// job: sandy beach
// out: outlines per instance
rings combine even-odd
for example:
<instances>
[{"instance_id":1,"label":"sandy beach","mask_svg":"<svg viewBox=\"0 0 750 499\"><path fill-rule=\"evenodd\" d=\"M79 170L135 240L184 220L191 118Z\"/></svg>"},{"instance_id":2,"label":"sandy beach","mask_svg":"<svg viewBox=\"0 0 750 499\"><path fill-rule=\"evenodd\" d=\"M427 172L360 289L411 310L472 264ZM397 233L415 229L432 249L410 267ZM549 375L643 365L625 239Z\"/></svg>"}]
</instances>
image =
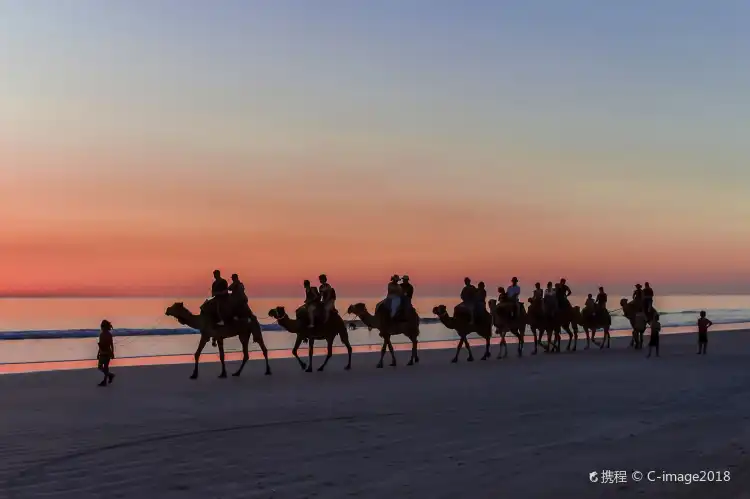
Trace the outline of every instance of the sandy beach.
<instances>
[{"instance_id":1,"label":"sandy beach","mask_svg":"<svg viewBox=\"0 0 750 499\"><path fill-rule=\"evenodd\" d=\"M696 356L693 334L664 337L661 358L645 359L643 353L625 349L625 339L614 339L612 350L518 358L469 363L449 364L453 351L423 351L420 365L406 368L404 351L398 368L375 369L376 355L356 354L351 372L344 372L345 357L335 355L325 373L303 373L292 359L273 359L274 376L264 377L256 361L250 362L241 378L217 379L218 365L206 362L197 381L189 381L190 366L178 365L118 368L116 383L105 389L96 387L100 373L90 370L0 375L0 392L2 396L0 498L90 498L111 497L207 498L472 497L493 498L598 497L746 497L750 476L750 376L746 367L750 358L750 331L713 333L707 356ZM633 470L674 473L731 472L731 482L689 484L632 481ZM627 471L627 484L590 484L589 471Z\"/></svg>"}]
</instances>

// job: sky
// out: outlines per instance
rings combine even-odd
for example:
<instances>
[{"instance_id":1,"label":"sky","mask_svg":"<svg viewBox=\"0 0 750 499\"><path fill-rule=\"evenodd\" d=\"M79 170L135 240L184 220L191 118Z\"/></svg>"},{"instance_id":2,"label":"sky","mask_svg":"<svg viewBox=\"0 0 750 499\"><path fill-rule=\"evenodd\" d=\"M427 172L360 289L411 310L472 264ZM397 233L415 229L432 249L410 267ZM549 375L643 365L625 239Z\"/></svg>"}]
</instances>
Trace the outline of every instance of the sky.
<instances>
[{"instance_id":1,"label":"sky","mask_svg":"<svg viewBox=\"0 0 750 499\"><path fill-rule=\"evenodd\" d=\"M148 2L79 0L0 0L0 296L200 295L208 292L214 268L239 273L253 296L297 293L303 280L325 272L341 295L381 294L390 275L408 273L421 294L458 293L465 275L495 286L518 276L524 286L565 276L581 293L601 284L619 290L647 280L664 293L750 293L750 143L746 137L750 123L749 2L686 0L636 1L344 0L153 0Z\"/></svg>"}]
</instances>

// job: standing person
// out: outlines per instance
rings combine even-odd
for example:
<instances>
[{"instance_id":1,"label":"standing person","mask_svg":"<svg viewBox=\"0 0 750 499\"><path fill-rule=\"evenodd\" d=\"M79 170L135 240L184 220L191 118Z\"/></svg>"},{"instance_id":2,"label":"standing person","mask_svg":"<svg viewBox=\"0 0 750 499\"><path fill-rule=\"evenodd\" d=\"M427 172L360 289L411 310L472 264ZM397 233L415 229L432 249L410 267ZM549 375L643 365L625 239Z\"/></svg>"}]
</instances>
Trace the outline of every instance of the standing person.
<instances>
[{"instance_id":1,"label":"standing person","mask_svg":"<svg viewBox=\"0 0 750 499\"><path fill-rule=\"evenodd\" d=\"M659 357L659 338L661 329L661 325L659 321L659 315L655 314L650 324L651 332L650 336L649 349L648 353L647 358L651 357L652 348L655 348L656 353L656 357Z\"/></svg>"},{"instance_id":2,"label":"standing person","mask_svg":"<svg viewBox=\"0 0 750 499\"><path fill-rule=\"evenodd\" d=\"M319 291L324 313L323 325L328 321L331 312L335 310L335 304L336 296L335 289L328 283L326 274L320 274L319 279L320 284Z\"/></svg>"},{"instance_id":3,"label":"standing person","mask_svg":"<svg viewBox=\"0 0 750 499\"><path fill-rule=\"evenodd\" d=\"M644 287L642 291L644 313L645 312L648 316L651 312L653 307L654 295L654 291L651 287L649 282L645 282Z\"/></svg>"},{"instance_id":4,"label":"standing person","mask_svg":"<svg viewBox=\"0 0 750 499\"><path fill-rule=\"evenodd\" d=\"M519 314L519 304L521 289L518 285L518 278L514 277L511 279L512 284L506 291L506 295L512 303L511 313L512 311L511 317L514 318Z\"/></svg>"},{"instance_id":5,"label":"standing person","mask_svg":"<svg viewBox=\"0 0 750 499\"><path fill-rule=\"evenodd\" d=\"M111 333L113 328L111 323L106 319L101 322L100 329L101 330L98 341L98 355L97 353L98 368L104 375L104 379L97 385L101 387L105 387L114 380L115 376L109 369L110 360L114 358L114 350L113 337Z\"/></svg>"},{"instance_id":6,"label":"standing person","mask_svg":"<svg viewBox=\"0 0 750 499\"><path fill-rule=\"evenodd\" d=\"M635 333L634 341L635 347L638 351L643 347L643 337L648 324L646 314L641 310L635 313L634 322L634 335Z\"/></svg>"},{"instance_id":7,"label":"standing person","mask_svg":"<svg viewBox=\"0 0 750 499\"><path fill-rule=\"evenodd\" d=\"M708 329L714 324L706 316L706 311L700 311L700 317L697 322L698 328L698 350L697 354L706 354L708 335L707 337Z\"/></svg>"}]
</instances>

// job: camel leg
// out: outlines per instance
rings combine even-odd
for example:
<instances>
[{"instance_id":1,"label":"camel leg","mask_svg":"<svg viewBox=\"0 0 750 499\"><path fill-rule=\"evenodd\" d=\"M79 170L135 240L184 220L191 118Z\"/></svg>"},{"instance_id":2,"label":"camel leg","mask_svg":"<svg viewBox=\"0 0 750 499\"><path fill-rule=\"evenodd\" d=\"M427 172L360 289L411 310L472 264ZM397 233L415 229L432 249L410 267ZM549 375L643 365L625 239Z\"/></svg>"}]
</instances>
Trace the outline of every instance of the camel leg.
<instances>
[{"instance_id":1,"label":"camel leg","mask_svg":"<svg viewBox=\"0 0 750 499\"><path fill-rule=\"evenodd\" d=\"M387 340L388 348L392 359L391 366L391 367L395 367L397 364L394 348L391 341L390 336L389 336Z\"/></svg>"},{"instance_id":2,"label":"camel leg","mask_svg":"<svg viewBox=\"0 0 750 499\"><path fill-rule=\"evenodd\" d=\"M198 347L194 355L195 363L193 372L189 379L198 379L198 373L199 359L202 352L209 340L209 337L201 335Z\"/></svg>"},{"instance_id":3,"label":"camel leg","mask_svg":"<svg viewBox=\"0 0 750 499\"><path fill-rule=\"evenodd\" d=\"M584 331L586 335L586 346L583 348L587 350L590 348L591 340L591 332L588 327L584 327ZM595 326L593 329L592 327L593 334L595 334L596 330Z\"/></svg>"},{"instance_id":4,"label":"camel leg","mask_svg":"<svg viewBox=\"0 0 750 499\"><path fill-rule=\"evenodd\" d=\"M468 339L464 339L464 345L468 353L467 363L468 362L473 362L474 358L471 349ZM489 351L490 340L489 336L486 340L486 346L487 344L486 350Z\"/></svg>"},{"instance_id":5,"label":"camel leg","mask_svg":"<svg viewBox=\"0 0 750 499\"><path fill-rule=\"evenodd\" d=\"M590 333L590 340L593 344L598 346L599 344L596 339L596 335L597 329L596 327L592 327ZM587 336L587 350L589 347L588 345L589 341L589 328L584 328L586 332Z\"/></svg>"},{"instance_id":6,"label":"camel leg","mask_svg":"<svg viewBox=\"0 0 750 499\"><path fill-rule=\"evenodd\" d=\"M536 328L531 328L534 340L534 349L532 353L532 355L537 355L538 353L538 346L541 341L541 334L537 334L542 332L540 331L538 332Z\"/></svg>"},{"instance_id":7,"label":"camel leg","mask_svg":"<svg viewBox=\"0 0 750 499\"><path fill-rule=\"evenodd\" d=\"M314 351L314 340L311 338L308 339L309 346L308 361L308 365L306 371L308 373L313 371L313 361L312 363Z\"/></svg>"},{"instance_id":8,"label":"camel leg","mask_svg":"<svg viewBox=\"0 0 750 499\"><path fill-rule=\"evenodd\" d=\"M457 363L460 351L463 346L465 339L464 337L460 337L460 338L454 358L450 361L453 363Z\"/></svg>"},{"instance_id":9,"label":"camel leg","mask_svg":"<svg viewBox=\"0 0 750 499\"><path fill-rule=\"evenodd\" d=\"M298 362L304 371L307 367L306 363L298 356L298 350L303 340L302 336L299 335L298 334L294 345L292 351L293 356L298 360Z\"/></svg>"},{"instance_id":10,"label":"camel leg","mask_svg":"<svg viewBox=\"0 0 750 499\"><path fill-rule=\"evenodd\" d=\"M249 347L250 335L241 334L239 337L242 347L243 355L243 359L239 369L231 376L235 377L239 377L244 367L249 359Z\"/></svg>"},{"instance_id":11,"label":"camel leg","mask_svg":"<svg viewBox=\"0 0 750 499\"><path fill-rule=\"evenodd\" d=\"M408 363L407 362L407 366L411 366L412 365L416 362L418 362L417 349L417 338L415 337L411 337L413 338L410 338L412 342L412 346L411 357Z\"/></svg>"},{"instance_id":12,"label":"camel leg","mask_svg":"<svg viewBox=\"0 0 750 499\"><path fill-rule=\"evenodd\" d=\"M379 362L377 363L376 368L383 368L383 362L387 347L387 341L385 335L383 335L383 343L381 349L381 356Z\"/></svg>"},{"instance_id":13,"label":"camel leg","mask_svg":"<svg viewBox=\"0 0 750 499\"><path fill-rule=\"evenodd\" d=\"M524 335L525 331L516 331L516 335L518 340L518 346L517 350L519 358L523 356L523 352L525 341Z\"/></svg>"},{"instance_id":14,"label":"camel leg","mask_svg":"<svg viewBox=\"0 0 750 499\"><path fill-rule=\"evenodd\" d=\"M335 336L333 337L329 337L327 340L327 354L325 359L323 363L318 369L319 372L322 372L330 359L332 357L333 343Z\"/></svg>"},{"instance_id":15,"label":"camel leg","mask_svg":"<svg viewBox=\"0 0 750 499\"><path fill-rule=\"evenodd\" d=\"M499 346L499 351L497 356L496 359L500 359L504 358L503 351L508 348L507 347L505 337L506 333L504 331L500 333L501 340Z\"/></svg>"},{"instance_id":16,"label":"camel leg","mask_svg":"<svg viewBox=\"0 0 750 499\"><path fill-rule=\"evenodd\" d=\"M606 336L607 346L608 350L610 348L610 344L611 336L610 329L608 326L604 331L605 336ZM602 346L603 348L603 344L602 342Z\"/></svg>"},{"instance_id":17,"label":"camel leg","mask_svg":"<svg viewBox=\"0 0 750 499\"><path fill-rule=\"evenodd\" d=\"M346 348L348 353L348 362L346 366L345 365L345 370L351 370L352 348L349 339L348 332L345 328L339 335L341 341Z\"/></svg>"},{"instance_id":18,"label":"camel leg","mask_svg":"<svg viewBox=\"0 0 750 499\"><path fill-rule=\"evenodd\" d=\"M219 357L221 365L222 371L218 378L226 378L227 374L225 364L225 355L224 348L223 339L218 339L217 344L219 351Z\"/></svg>"},{"instance_id":19,"label":"camel leg","mask_svg":"<svg viewBox=\"0 0 750 499\"><path fill-rule=\"evenodd\" d=\"M253 335L253 339L258 345L261 350L265 360L266 368L265 375L271 375L271 372L268 355L268 350L263 340L262 333L258 333L257 335Z\"/></svg>"}]
</instances>

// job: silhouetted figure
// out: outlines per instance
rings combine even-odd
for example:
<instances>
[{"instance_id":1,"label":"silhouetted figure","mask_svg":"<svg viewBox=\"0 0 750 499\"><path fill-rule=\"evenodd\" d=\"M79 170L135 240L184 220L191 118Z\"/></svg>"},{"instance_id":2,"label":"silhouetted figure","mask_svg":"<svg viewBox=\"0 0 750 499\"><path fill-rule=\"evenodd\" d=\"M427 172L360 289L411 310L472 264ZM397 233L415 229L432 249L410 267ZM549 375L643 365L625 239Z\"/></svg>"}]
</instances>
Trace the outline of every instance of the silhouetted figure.
<instances>
[{"instance_id":1,"label":"silhouetted figure","mask_svg":"<svg viewBox=\"0 0 750 499\"><path fill-rule=\"evenodd\" d=\"M583 314L588 318L594 319L596 313L596 302L594 299L592 294L588 294L584 305Z\"/></svg>"},{"instance_id":2,"label":"silhouetted figure","mask_svg":"<svg viewBox=\"0 0 750 499\"><path fill-rule=\"evenodd\" d=\"M566 279L562 278L557 288L558 304L561 309L567 309L572 307L569 301L569 297L573 293L567 284Z\"/></svg>"},{"instance_id":3,"label":"silhouetted figure","mask_svg":"<svg viewBox=\"0 0 750 499\"><path fill-rule=\"evenodd\" d=\"M475 297L475 316L479 317L487 312L486 304L487 297L487 293L485 283L482 281L480 281L477 286Z\"/></svg>"},{"instance_id":4,"label":"silhouetted figure","mask_svg":"<svg viewBox=\"0 0 750 499\"><path fill-rule=\"evenodd\" d=\"M401 282L400 287L401 287L403 303L402 307L403 311L408 313L412 312L417 313L413 306L412 299L413 299L414 289L411 283L408 275L403 275L401 278ZM404 313L403 315L405 316L408 314Z\"/></svg>"},{"instance_id":5,"label":"silhouetted figure","mask_svg":"<svg viewBox=\"0 0 750 499\"><path fill-rule=\"evenodd\" d=\"M412 346L411 356L407 365L410 366L419 362L418 351L419 324L420 320L415 310L405 321L391 321L382 313L374 315L370 314L364 303L356 303L348 307L347 313L354 314L359 317L368 329L378 329L383 340L380 359L376 367L383 368L383 360L387 349L389 350L392 358L391 366L395 367L397 364L394 350L391 340L391 336L395 335L402 334L411 340ZM403 279L408 278L405 275Z\"/></svg>"},{"instance_id":6,"label":"silhouetted figure","mask_svg":"<svg viewBox=\"0 0 750 499\"><path fill-rule=\"evenodd\" d=\"M541 284L538 282L536 282L532 297L532 302L540 303L541 304L543 300L544 296L544 290L541 288Z\"/></svg>"},{"instance_id":7,"label":"silhouetted figure","mask_svg":"<svg viewBox=\"0 0 750 499\"><path fill-rule=\"evenodd\" d=\"M651 287L649 282L645 282L644 287L642 292L643 306L644 312L649 316L651 315L653 308L654 295L654 291Z\"/></svg>"},{"instance_id":8,"label":"silhouetted figure","mask_svg":"<svg viewBox=\"0 0 750 499\"><path fill-rule=\"evenodd\" d=\"M245 286L239 279L238 274L231 274L231 283L228 288L232 300L235 304L248 303L248 298L246 294Z\"/></svg>"},{"instance_id":9,"label":"silhouetted figure","mask_svg":"<svg viewBox=\"0 0 750 499\"><path fill-rule=\"evenodd\" d=\"M546 288L544 292L544 299L543 308L544 314L548 317L552 318L556 317L558 311L559 305L558 292L559 284L555 284L554 288L552 282L548 282Z\"/></svg>"},{"instance_id":10,"label":"silhouetted figure","mask_svg":"<svg viewBox=\"0 0 750 499\"><path fill-rule=\"evenodd\" d=\"M647 317L645 313L641 310L637 310L635 314L634 321L634 334L635 346L636 350L641 350L643 346L643 339L648 323Z\"/></svg>"},{"instance_id":11,"label":"silhouetted figure","mask_svg":"<svg viewBox=\"0 0 750 499\"><path fill-rule=\"evenodd\" d=\"M460 296L462 307L466 310L469 315L469 324L474 324L474 313L476 306L476 287L471 284L471 279L467 277L464 280L465 285L462 290Z\"/></svg>"},{"instance_id":12,"label":"silhouetted figure","mask_svg":"<svg viewBox=\"0 0 750 499\"><path fill-rule=\"evenodd\" d=\"M250 339L257 343L263 354L266 365L266 376L271 374L267 349L264 343L260 324L248 306L249 321L235 321L228 325L218 325L209 313L213 307L212 300L206 300L202 306L200 314L196 315L189 311L182 302L175 303L166 309L165 315L175 318L179 323L200 331L200 337L198 347L194 355L194 369L190 379L197 379L200 355L210 339L214 340L214 344L218 346L221 365L221 371L220 378L227 378L223 340L237 335L242 346L243 359L240 367L232 376L239 377L249 358L249 347Z\"/></svg>"},{"instance_id":13,"label":"silhouetted figure","mask_svg":"<svg viewBox=\"0 0 750 499\"><path fill-rule=\"evenodd\" d=\"M655 350L656 357L659 357L659 338L661 329L661 325L659 321L659 315L655 314L650 324L651 334L650 333L649 350L647 356L647 358L651 357L652 349L656 349Z\"/></svg>"},{"instance_id":14,"label":"silhouetted figure","mask_svg":"<svg viewBox=\"0 0 750 499\"><path fill-rule=\"evenodd\" d=\"M701 310L700 317L697 322L698 330L698 350L697 354L706 354L707 350L708 334L708 328L714 324L706 316L706 312Z\"/></svg>"},{"instance_id":15,"label":"silhouetted figure","mask_svg":"<svg viewBox=\"0 0 750 499\"><path fill-rule=\"evenodd\" d=\"M305 292L304 308L305 306L308 316L308 328L315 328L315 316L318 311L317 307L320 303L320 295L318 290L316 287L312 286L309 280L304 280L303 285Z\"/></svg>"},{"instance_id":16,"label":"silhouetted figure","mask_svg":"<svg viewBox=\"0 0 750 499\"><path fill-rule=\"evenodd\" d=\"M599 312L607 312L607 303L608 297L603 287L599 287L599 292L596 298L596 304L598 308Z\"/></svg>"},{"instance_id":17,"label":"silhouetted figure","mask_svg":"<svg viewBox=\"0 0 750 499\"><path fill-rule=\"evenodd\" d=\"M476 333L485 340L485 352L480 360L485 360L490 357L490 346L492 335L492 322L488 320L478 321L472 325L467 319L467 314L457 314L458 309L463 308L469 310L470 313L471 308L462 304L457 305L454 311L454 317L451 317L446 306L442 304L433 308L433 313L438 317L440 321L446 328L455 330L459 337L459 341L455 355L451 362L456 364L461 349L465 347L468 353L468 357L467 361L473 361L474 359L469 342L467 338L469 334ZM470 281L467 277L464 282L469 281L468 287L470 285Z\"/></svg>"},{"instance_id":18,"label":"silhouetted figure","mask_svg":"<svg viewBox=\"0 0 750 499\"><path fill-rule=\"evenodd\" d=\"M643 292L641 284L636 284L633 292L632 299L635 306L637 310L644 310L644 302L643 298L644 298Z\"/></svg>"},{"instance_id":19,"label":"silhouetted figure","mask_svg":"<svg viewBox=\"0 0 750 499\"><path fill-rule=\"evenodd\" d=\"M97 385L101 387L105 387L114 380L115 376L109 369L109 365L114 356L114 348L113 337L111 333L113 328L111 323L107 320L102 320L100 327L101 330L98 341L98 355L97 353L98 368L104 375L104 379Z\"/></svg>"},{"instance_id":20,"label":"silhouetted figure","mask_svg":"<svg viewBox=\"0 0 750 499\"><path fill-rule=\"evenodd\" d=\"M335 310L336 293L334 288L328 283L326 274L321 274L319 277L320 286L319 287L319 292L321 299L323 311L323 323L327 322L330 316L331 312Z\"/></svg>"},{"instance_id":21,"label":"silhouetted figure","mask_svg":"<svg viewBox=\"0 0 750 499\"><path fill-rule=\"evenodd\" d=\"M506 295L508 299L512 305L510 308L511 312L511 319L515 318L518 314L520 305L520 299L521 289L518 284L518 280L516 277L512 277L511 284L506 291Z\"/></svg>"},{"instance_id":22,"label":"silhouetted figure","mask_svg":"<svg viewBox=\"0 0 750 499\"><path fill-rule=\"evenodd\" d=\"M211 295L216 305L216 311L219 322L226 322L227 320L231 321L230 317L224 317L224 313L229 296L229 287L227 282L221 275L220 270L214 270L213 274L214 278Z\"/></svg>"}]
</instances>

